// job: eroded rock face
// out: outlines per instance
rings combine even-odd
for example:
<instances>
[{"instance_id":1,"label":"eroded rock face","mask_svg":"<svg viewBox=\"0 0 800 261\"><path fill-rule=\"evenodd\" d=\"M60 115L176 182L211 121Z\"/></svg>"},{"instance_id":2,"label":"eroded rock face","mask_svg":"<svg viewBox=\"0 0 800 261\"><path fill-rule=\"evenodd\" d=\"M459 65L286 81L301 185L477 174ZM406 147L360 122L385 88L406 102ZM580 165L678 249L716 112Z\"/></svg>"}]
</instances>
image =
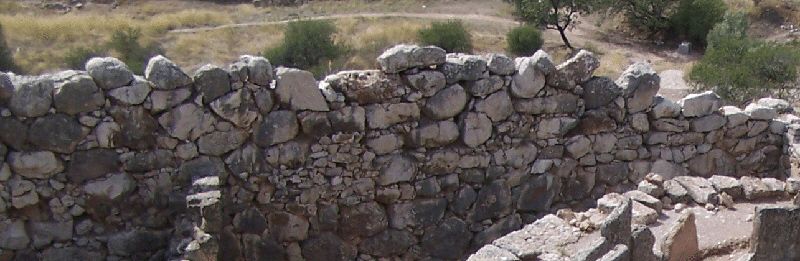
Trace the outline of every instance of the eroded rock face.
<instances>
[{"instance_id":1,"label":"eroded rock face","mask_svg":"<svg viewBox=\"0 0 800 261\"><path fill-rule=\"evenodd\" d=\"M132 82L134 80L134 76L128 66L118 59L111 57L96 57L89 60L86 65L86 71L94 80L100 88L107 90L113 89L125 86Z\"/></svg>"},{"instance_id":2,"label":"eroded rock face","mask_svg":"<svg viewBox=\"0 0 800 261\"><path fill-rule=\"evenodd\" d=\"M329 111L327 102L318 88L313 76L310 72L294 69L284 68L277 68L275 93L279 101L283 104L288 105L291 109L296 110Z\"/></svg>"},{"instance_id":3,"label":"eroded rock face","mask_svg":"<svg viewBox=\"0 0 800 261\"><path fill-rule=\"evenodd\" d=\"M15 115L26 117L37 117L45 115L48 111L53 101L53 95L54 83L50 76L45 75L37 77L18 77L12 80L14 87L14 92L9 101L8 106Z\"/></svg>"},{"instance_id":4,"label":"eroded rock face","mask_svg":"<svg viewBox=\"0 0 800 261\"><path fill-rule=\"evenodd\" d=\"M164 56L158 55L149 60L145 70L145 75L146 79L154 84L154 88L161 90L172 90L177 88L186 86L192 83L192 80L175 64Z\"/></svg>"}]
</instances>

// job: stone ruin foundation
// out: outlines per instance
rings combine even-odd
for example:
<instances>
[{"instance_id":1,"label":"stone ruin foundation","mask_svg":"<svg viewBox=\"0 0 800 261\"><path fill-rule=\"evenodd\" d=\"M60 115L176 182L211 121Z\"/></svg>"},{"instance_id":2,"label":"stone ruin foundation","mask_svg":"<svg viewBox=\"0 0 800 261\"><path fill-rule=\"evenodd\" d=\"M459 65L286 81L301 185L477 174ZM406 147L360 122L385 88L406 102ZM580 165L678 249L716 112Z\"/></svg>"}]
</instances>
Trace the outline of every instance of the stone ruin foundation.
<instances>
[{"instance_id":1,"label":"stone ruin foundation","mask_svg":"<svg viewBox=\"0 0 800 261\"><path fill-rule=\"evenodd\" d=\"M679 210L694 205L714 211L760 199L784 200L800 191L800 180L794 178L800 120L787 102L767 97L742 108L727 106L712 92L698 93L674 102L657 95L660 77L647 64L635 63L616 80L592 75L600 62L587 50L556 66L544 51L514 60L499 54L482 55L446 54L441 48L399 45L377 58L380 70L344 71L316 81L310 72L288 68L275 68L264 58L245 55L228 67L204 66L189 76L164 56L151 58L144 76L133 75L126 65L114 58L94 58L86 64L86 71L66 71L36 77L0 73L0 245L0 260L572 260L686 260L702 258L693 213ZM797 242L770 237L779 233L793 239L800 233L800 214L793 208L761 208L756 213L748 260L789 260L799 258ZM656 234L661 212L679 215L671 226Z\"/></svg>"}]
</instances>

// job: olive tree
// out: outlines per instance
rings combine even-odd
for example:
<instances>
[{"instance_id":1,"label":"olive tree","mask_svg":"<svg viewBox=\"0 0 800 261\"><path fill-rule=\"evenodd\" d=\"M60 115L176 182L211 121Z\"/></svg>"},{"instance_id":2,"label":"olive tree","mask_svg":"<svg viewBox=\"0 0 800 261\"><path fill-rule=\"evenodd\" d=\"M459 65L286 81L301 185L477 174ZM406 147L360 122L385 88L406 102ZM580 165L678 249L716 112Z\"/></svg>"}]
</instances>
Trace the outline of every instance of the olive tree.
<instances>
[{"instance_id":1,"label":"olive tree","mask_svg":"<svg viewBox=\"0 0 800 261\"><path fill-rule=\"evenodd\" d=\"M574 49L567 36L566 31L574 27L578 21L579 15L590 13L598 0L514 0L516 11L515 15L527 23L544 26L547 29L555 30L559 31L562 40L567 48Z\"/></svg>"}]
</instances>

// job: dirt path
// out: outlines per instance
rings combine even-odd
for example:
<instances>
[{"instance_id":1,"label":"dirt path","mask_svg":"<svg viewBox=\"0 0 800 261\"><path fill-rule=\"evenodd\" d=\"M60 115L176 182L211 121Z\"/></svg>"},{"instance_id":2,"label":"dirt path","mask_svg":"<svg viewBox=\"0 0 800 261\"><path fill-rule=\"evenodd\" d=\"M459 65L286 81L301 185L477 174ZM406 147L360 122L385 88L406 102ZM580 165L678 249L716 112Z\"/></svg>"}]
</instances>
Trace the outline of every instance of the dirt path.
<instances>
[{"instance_id":1,"label":"dirt path","mask_svg":"<svg viewBox=\"0 0 800 261\"><path fill-rule=\"evenodd\" d=\"M512 19L494 16L474 14L453 14L431 13L359 13L355 14L340 14L298 18L277 21L242 23L231 24L218 26L170 30L169 33L192 33L230 28L237 28L272 25L285 24L293 21L304 20L328 20L348 18L391 18L395 17L402 18L416 18L423 19L446 20L455 19L486 22L510 25L519 25L520 23Z\"/></svg>"}]
</instances>

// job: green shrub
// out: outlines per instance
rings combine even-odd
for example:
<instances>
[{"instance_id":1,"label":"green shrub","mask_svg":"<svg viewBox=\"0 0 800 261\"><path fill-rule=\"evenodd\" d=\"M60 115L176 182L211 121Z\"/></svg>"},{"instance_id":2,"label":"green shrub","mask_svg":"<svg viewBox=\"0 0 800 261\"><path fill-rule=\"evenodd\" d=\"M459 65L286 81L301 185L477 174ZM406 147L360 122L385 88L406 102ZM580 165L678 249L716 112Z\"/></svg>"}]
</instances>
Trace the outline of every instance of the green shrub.
<instances>
[{"instance_id":1,"label":"green shrub","mask_svg":"<svg viewBox=\"0 0 800 261\"><path fill-rule=\"evenodd\" d=\"M740 37L722 37L713 41L713 48L707 49L705 56L693 67L689 75L690 79L700 84L700 88L713 90L726 99L735 102L742 102L765 96L783 96L797 78L797 70L800 65L800 51L795 47L788 44L768 43Z\"/></svg>"},{"instance_id":2,"label":"green shrub","mask_svg":"<svg viewBox=\"0 0 800 261\"><path fill-rule=\"evenodd\" d=\"M119 55L119 59L126 63L133 72L137 74L142 74L145 68L147 60L152 57L162 52L159 47L155 44L144 46L140 45L139 38L142 36L141 29L131 27L114 31L111 39L107 44L108 47Z\"/></svg>"},{"instance_id":3,"label":"green shrub","mask_svg":"<svg viewBox=\"0 0 800 261\"><path fill-rule=\"evenodd\" d=\"M5 40L5 37L3 32L2 25L0 25L0 71L16 71L17 68L13 60L13 56L10 49Z\"/></svg>"},{"instance_id":4,"label":"green shrub","mask_svg":"<svg viewBox=\"0 0 800 261\"><path fill-rule=\"evenodd\" d=\"M747 37L746 33L749 26L748 18L745 13L739 12L725 14L723 21L714 26L712 30L708 33L707 40L707 48L712 49L715 43L731 38L736 39L744 39Z\"/></svg>"},{"instance_id":5,"label":"green shrub","mask_svg":"<svg viewBox=\"0 0 800 261\"><path fill-rule=\"evenodd\" d=\"M458 21L448 21L446 22L433 22L430 27L421 29L418 32L419 39L422 44L429 45L434 45L442 48L449 52L455 52L468 53L472 51L472 45L470 33L467 31L462 22Z\"/></svg>"},{"instance_id":6,"label":"green shrub","mask_svg":"<svg viewBox=\"0 0 800 261\"><path fill-rule=\"evenodd\" d=\"M512 29L507 35L508 51L515 55L524 56L530 56L540 49L543 43L543 40L541 36L541 32L534 26L526 25Z\"/></svg>"},{"instance_id":7,"label":"green shrub","mask_svg":"<svg viewBox=\"0 0 800 261\"><path fill-rule=\"evenodd\" d=\"M675 12L670 18L671 30L680 37L699 45L704 45L709 31L718 23L722 21L727 8L723 0L681 0Z\"/></svg>"},{"instance_id":8,"label":"green shrub","mask_svg":"<svg viewBox=\"0 0 800 261\"><path fill-rule=\"evenodd\" d=\"M80 47L69 49L65 55L64 61L68 68L76 70L84 70L86 62L92 58L97 57L102 57L107 56L105 49L95 46L93 47Z\"/></svg>"},{"instance_id":9,"label":"green shrub","mask_svg":"<svg viewBox=\"0 0 800 261\"><path fill-rule=\"evenodd\" d=\"M263 53L273 64L290 67L294 67L312 71L316 74L324 71L325 61L331 61L338 57L345 52L345 48L334 43L333 36L336 31L335 25L328 21L299 21L289 23L285 31L283 41L279 46L268 49Z\"/></svg>"}]
</instances>

